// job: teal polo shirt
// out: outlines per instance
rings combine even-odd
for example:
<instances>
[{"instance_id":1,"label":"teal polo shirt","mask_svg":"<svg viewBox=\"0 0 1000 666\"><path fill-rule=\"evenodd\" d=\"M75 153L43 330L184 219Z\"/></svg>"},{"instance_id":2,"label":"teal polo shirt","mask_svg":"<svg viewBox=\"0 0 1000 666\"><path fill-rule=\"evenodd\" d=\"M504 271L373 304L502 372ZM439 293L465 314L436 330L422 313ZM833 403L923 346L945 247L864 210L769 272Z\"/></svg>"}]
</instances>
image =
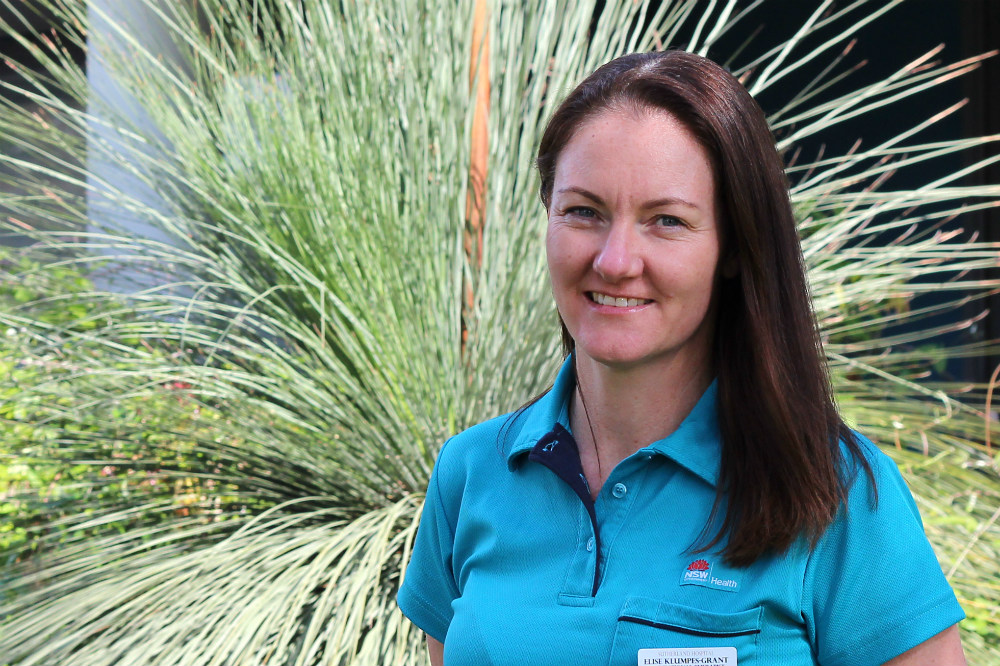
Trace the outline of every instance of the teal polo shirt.
<instances>
[{"instance_id":1,"label":"teal polo shirt","mask_svg":"<svg viewBox=\"0 0 1000 666\"><path fill-rule=\"evenodd\" d=\"M865 473L854 473L848 502L813 550L802 539L781 555L765 556L747 568L728 567L717 550L694 552L714 504L720 454L714 383L674 433L635 452L617 465L592 503L569 426L567 408L574 384L572 365L565 363L551 391L522 412L484 422L450 439L440 452L430 483L412 556L397 598L400 609L422 630L444 644L445 666L696 664L870 666L883 663L961 620L964 616L924 534L918 511L894 463L863 437L860 441L877 480L878 503Z\"/></svg>"}]
</instances>

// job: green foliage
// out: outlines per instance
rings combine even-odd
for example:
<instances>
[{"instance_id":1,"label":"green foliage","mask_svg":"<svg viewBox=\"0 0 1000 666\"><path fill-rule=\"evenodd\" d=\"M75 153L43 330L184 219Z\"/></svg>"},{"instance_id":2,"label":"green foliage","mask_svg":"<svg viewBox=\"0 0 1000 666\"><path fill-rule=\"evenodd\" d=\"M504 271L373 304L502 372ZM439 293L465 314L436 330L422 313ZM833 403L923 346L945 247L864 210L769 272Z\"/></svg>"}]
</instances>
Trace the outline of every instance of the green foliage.
<instances>
[{"instance_id":1,"label":"green foliage","mask_svg":"<svg viewBox=\"0 0 1000 666\"><path fill-rule=\"evenodd\" d=\"M34 218L77 234L34 232L33 259L3 259L0 330L13 329L0 350L4 471L15 490L7 495L0 652L13 663L414 664L423 659L422 637L400 615L393 600L411 546L423 492L436 451L448 434L514 407L545 388L559 361L556 320L547 286L541 238L545 224L530 163L543 123L562 93L593 67L624 51L681 43L703 53L728 31L750 27L757 10L737 11L737 3L663 2L655 12L642 1L574 2L491 3L489 146L481 262L467 254L466 212L474 99L470 91L471 3L200 0L196 3L144 3L147 18L163 24L167 44L156 45L133 23L74 2L43 0L61 19L34 54L46 69L26 84L43 111L2 108L0 135L46 164L56 149L70 155L59 172L0 155L11 174L5 206L18 229ZM998 482L997 460L982 446L984 387L957 387L933 380L933 365L987 348L944 346L934 336L967 324L928 324L997 287L994 276L975 282L969 272L995 267L996 248L969 241L943 222L964 210L995 205L999 189L959 187L946 177L909 190L887 190L886 175L971 148L984 138L921 145L916 127L880 145L789 169L814 296L843 413L896 456L922 505L928 531L966 609L965 640L971 660L997 658ZM976 66L919 62L839 96L821 94L836 74L825 72L771 116L785 147L860 113L892 113L890 103ZM800 33L730 67L757 94L810 62L835 61L852 33L898 4L861 2L839 9L824 1ZM149 119L138 125L112 100L91 96L89 113L60 101L86 99L87 81L60 45L81 40L88 20L100 26L91 45ZM160 197L159 205L86 171L87 158L112 163ZM108 222L121 212L169 237L169 242L136 236ZM114 276L134 281L125 294L95 287ZM94 125L116 132L86 145ZM929 306L914 297L931 292L944 295Z\"/></svg>"},{"instance_id":2,"label":"green foliage","mask_svg":"<svg viewBox=\"0 0 1000 666\"><path fill-rule=\"evenodd\" d=\"M12 553L8 560L21 552L28 543L28 527L45 522L48 510L32 510L19 495L51 487L63 478L60 467L44 463L31 463L33 445L50 443L58 436L55 429L35 424L36 412L16 400L23 387L34 385L45 370L23 359L23 330L8 326L0 339L0 376L5 378L0 387L0 436L3 443L3 457L0 461L0 487L5 498L12 495L17 499L0 503L0 553ZM32 319L52 325L79 325L80 329L93 328L94 323L86 320L86 306L80 305L72 309L51 306L44 301L48 296L86 292L92 287L75 267L55 265L51 258L39 262L28 255L0 247L0 311L10 313L24 313ZM55 496L61 496L61 488L55 487Z\"/></svg>"},{"instance_id":3,"label":"green foliage","mask_svg":"<svg viewBox=\"0 0 1000 666\"><path fill-rule=\"evenodd\" d=\"M185 383L167 383L146 399L123 397L104 413L99 411L68 418L59 409L72 403L64 396L75 385L49 387L44 394L55 398L51 405L37 399L56 368L65 369L67 350L53 346L45 357L34 354L27 328L10 328L0 342L0 469L0 484L5 500L0 506L0 552L8 566L104 532L102 526L80 527L78 518L134 505L130 498L138 487L145 501L156 500L165 505L180 503L183 516L199 509L186 505L205 501L205 491L213 493L213 501L230 501L224 484L200 479L205 454L195 451L195 440L215 434L211 423L221 418L187 397ZM96 305L88 300L94 286L73 262L65 263L44 254L38 257L31 247L18 252L0 247L0 311L60 330L65 336L93 331L97 326ZM162 508L153 507L131 512L128 519L111 523L119 533L170 518ZM165 459L166 448L176 451L176 459ZM23 400L26 391L36 391L35 400ZM184 475L184 470L193 471L199 476ZM100 360L114 363L110 356ZM194 466L188 458L199 459Z\"/></svg>"}]
</instances>

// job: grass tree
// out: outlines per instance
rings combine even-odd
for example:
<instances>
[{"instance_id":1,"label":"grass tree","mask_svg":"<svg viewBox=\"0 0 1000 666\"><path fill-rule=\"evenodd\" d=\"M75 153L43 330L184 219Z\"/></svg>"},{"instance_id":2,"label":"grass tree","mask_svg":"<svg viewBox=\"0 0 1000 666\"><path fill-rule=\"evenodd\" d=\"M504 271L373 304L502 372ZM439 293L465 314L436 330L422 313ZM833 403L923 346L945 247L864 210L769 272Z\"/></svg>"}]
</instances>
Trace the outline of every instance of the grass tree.
<instances>
[{"instance_id":1,"label":"grass tree","mask_svg":"<svg viewBox=\"0 0 1000 666\"><path fill-rule=\"evenodd\" d=\"M571 84L621 52L679 46L724 60L754 94L773 97L784 79L805 82L767 109L786 155L812 288L840 404L846 416L895 455L918 497L929 534L971 619L964 627L968 652L984 660L998 658L1000 479L990 440L986 386L948 384L933 369L939 362L987 352L986 345L951 345L943 334L970 326L969 305L996 289L996 249L960 231L961 214L996 205L1000 187L963 185L961 178L986 162L896 190L893 179L998 137L922 141L924 129L956 109L919 94L976 67L977 59L945 64L916 53L888 77L869 81L843 63L852 35L899 2L820 3L799 30L774 43L719 53L737 31L753 32L769 2L496 1L331 2L327 0L140 0L167 39L155 48L137 26L79 1L38 0L60 19L26 46L43 66L19 86L42 110L7 105L0 117L0 141L19 150L4 152L6 226L30 235L36 243L0 264L10 297L0 315L6 335L0 357L0 425L12 489L5 501L6 526L21 536L8 546L0 611L0 655L15 664L414 664L422 659L422 636L395 610L394 597L414 536L423 492L438 446L449 434L514 407L545 388L560 362L558 330L543 263L544 216L531 163L544 121ZM858 115L888 114L912 98L928 103L927 122L843 154L791 158L797 148ZM142 111L143 123L94 91L64 47L74 43L100 54L117 84ZM158 235L137 234L108 222L120 214ZM99 160L128 177L110 180L90 167ZM20 3L1 0L18 22Z\"/></svg>"}]
</instances>

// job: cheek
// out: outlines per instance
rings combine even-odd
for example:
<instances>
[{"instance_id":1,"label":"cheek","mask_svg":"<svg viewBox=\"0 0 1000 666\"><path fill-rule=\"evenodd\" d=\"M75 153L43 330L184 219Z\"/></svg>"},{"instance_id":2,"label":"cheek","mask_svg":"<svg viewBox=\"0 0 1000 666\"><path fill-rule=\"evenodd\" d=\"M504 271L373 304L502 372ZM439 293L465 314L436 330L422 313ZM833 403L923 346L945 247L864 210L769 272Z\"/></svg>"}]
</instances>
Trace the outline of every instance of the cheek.
<instances>
[{"instance_id":1,"label":"cheek","mask_svg":"<svg viewBox=\"0 0 1000 666\"><path fill-rule=\"evenodd\" d=\"M552 265L555 258L555 252L556 246L553 239L553 229L550 223L546 228L545 243L546 260L551 272Z\"/></svg>"},{"instance_id":2,"label":"cheek","mask_svg":"<svg viewBox=\"0 0 1000 666\"><path fill-rule=\"evenodd\" d=\"M712 254L707 255L702 254L698 256L690 256L670 264L668 270L662 274L661 284L678 296L684 295L692 305L699 304L707 306L713 297L717 280L716 275L718 269L717 258Z\"/></svg>"},{"instance_id":3,"label":"cheek","mask_svg":"<svg viewBox=\"0 0 1000 666\"><path fill-rule=\"evenodd\" d=\"M573 277L574 265L579 262L575 255L575 245L567 240L557 227L550 226L547 231L546 238L546 257L551 283L555 286Z\"/></svg>"}]
</instances>

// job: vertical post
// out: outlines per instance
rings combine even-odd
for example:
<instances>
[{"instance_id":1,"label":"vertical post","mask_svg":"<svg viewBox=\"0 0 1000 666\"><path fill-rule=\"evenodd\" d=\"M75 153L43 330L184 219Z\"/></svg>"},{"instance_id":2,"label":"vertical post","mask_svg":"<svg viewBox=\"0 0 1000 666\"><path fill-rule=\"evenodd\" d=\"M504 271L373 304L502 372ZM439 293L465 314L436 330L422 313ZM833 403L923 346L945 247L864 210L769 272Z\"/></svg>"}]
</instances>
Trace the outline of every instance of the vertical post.
<instances>
[{"instance_id":1,"label":"vertical post","mask_svg":"<svg viewBox=\"0 0 1000 666\"><path fill-rule=\"evenodd\" d=\"M489 37L487 0L476 0L473 18L469 81L474 107L471 131L470 163L465 218L466 225L464 239L465 258L469 269L464 280L464 298L462 322L462 348L464 356L470 324L474 317L475 299L475 279L482 264L483 227L485 222L486 186L489 147L488 142L488 125L490 94L489 65Z\"/></svg>"}]
</instances>

